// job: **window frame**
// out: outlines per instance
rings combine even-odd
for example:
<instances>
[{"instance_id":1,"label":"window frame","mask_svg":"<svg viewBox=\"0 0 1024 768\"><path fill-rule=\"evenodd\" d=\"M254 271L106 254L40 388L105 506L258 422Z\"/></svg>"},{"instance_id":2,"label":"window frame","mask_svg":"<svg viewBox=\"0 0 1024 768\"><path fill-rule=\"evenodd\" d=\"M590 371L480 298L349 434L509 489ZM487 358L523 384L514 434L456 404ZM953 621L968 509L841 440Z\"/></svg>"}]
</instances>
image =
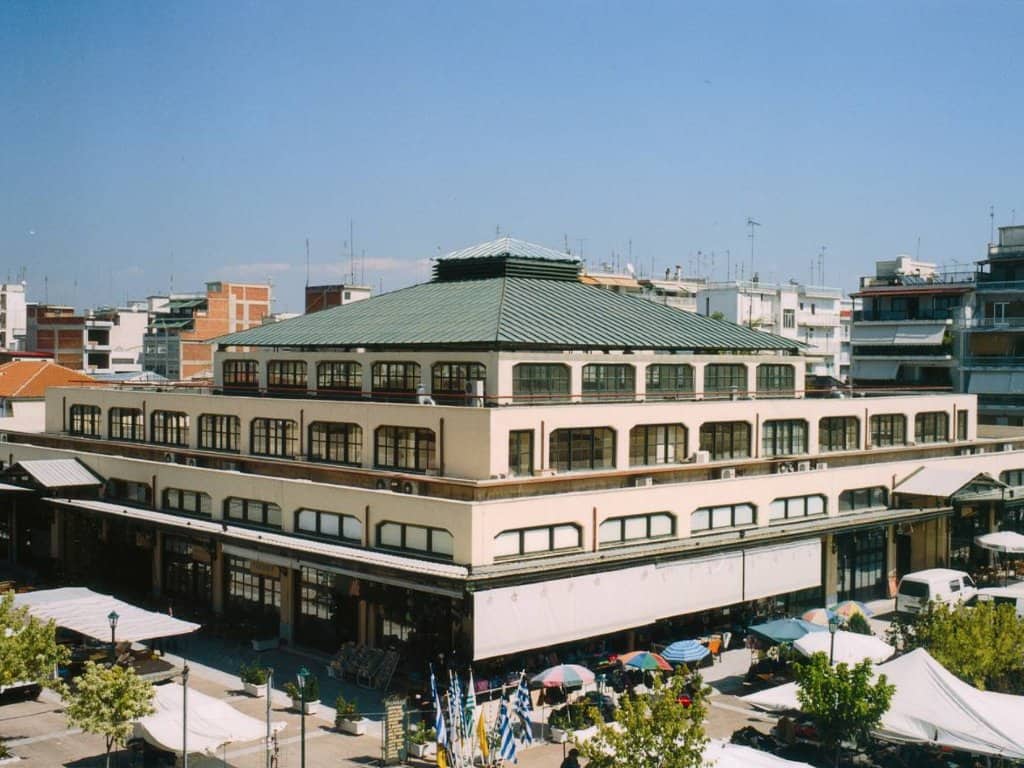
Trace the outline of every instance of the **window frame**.
<instances>
[{"instance_id":1,"label":"window frame","mask_svg":"<svg viewBox=\"0 0 1024 768\"><path fill-rule=\"evenodd\" d=\"M601 471L615 468L616 454L616 431L607 425L593 427L569 427L552 430L549 436L549 468L559 472ZM589 458L584 466L577 454L581 447L589 443ZM598 449L599 444L601 448L601 456L604 463L598 464ZM556 465L556 457L565 457L565 461L559 460ZM555 442L561 443L565 437L565 447ZM604 455L607 447L607 456Z\"/></svg>"},{"instance_id":2,"label":"window frame","mask_svg":"<svg viewBox=\"0 0 1024 768\"><path fill-rule=\"evenodd\" d=\"M419 525L391 520L385 520L376 524L375 531L375 547L379 549L424 555L431 558L447 560L454 560L454 535L446 529L437 527ZM396 546L381 543L381 535L385 526L397 526L401 532L400 538L402 543ZM424 531L428 549L421 549L417 547L411 547L406 543L408 539L408 532L411 528ZM448 536L452 547L452 553L446 553L434 548L434 536L437 532Z\"/></svg>"},{"instance_id":3,"label":"window frame","mask_svg":"<svg viewBox=\"0 0 1024 768\"><path fill-rule=\"evenodd\" d=\"M274 359L267 362L267 390L306 391L309 385L308 364L305 360L293 359Z\"/></svg>"},{"instance_id":4,"label":"window frame","mask_svg":"<svg viewBox=\"0 0 1024 768\"><path fill-rule=\"evenodd\" d=\"M838 508L839 513L868 509L875 509L889 506L889 490L883 486L868 486L844 490L839 493ZM882 501L876 501L879 497Z\"/></svg>"},{"instance_id":5,"label":"window frame","mask_svg":"<svg viewBox=\"0 0 1024 768\"><path fill-rule=\"evenodd\" d=\"M795 366L789 364L763 363L756 366L756 394L760 396L765 395L793 395L796 390L796 379Z\"/></svg>"},{"instance_id":6,"label":"window frame","mask_svg":"<svg viewBox=\"0 0 1024 768\"><path fill-rule=\"evenodd\" d=\"M494 555L494 561L527 557L538 557L558 553L574 551L582 548L582 527L574 523L556 523L549 525L528 527L503 530L494 536L493 545L495 551L499 550L498 541L503 537L511 537L515 536L519 541L515 552ZM548 531L548 547L541 549L534 549L526 550L527 538L529 534L536 534L542 531ZM556 540L559 532L572 529L576 536L577 543L571 546L555 547Z\"/></svg>"},{"instance_id":7,"label":"window frame","mask_svg":"<svg viewBox=\"0 0 1024 768\"><path fill-rule=\"evenodd\" d=\"M695 371L693 365L685 363L678 364L662 363L654 363L646 366L645 373L645 400L671 400L691 398L695 395ZM662 386L664 378L664 383L671 383L675 386ZM670 373L670 369L676 369Z\"/></svg>"},{"instance_id":8,"label":"window frame","mask_svg":"<svg viewBox=\"0 0 1024 768\"><path fill-rule=\"evenodd\" d=\"M163 489L161 495L161 506L162 510L208 518L212 517L212 497L208 493L186 489L169 487ZM171 495L177 495L178 503L172 503ZM193 504L186 504L186 499L191 499Z\"/></svg>"},{"instance_id":9,"label":"window frame","mask_svg":"<svg viewBox=\"0 0 1024 768\"><path fill-rule=\"evenodd\" d=\"M809 422L805 419L770 419L761 424L761 456L766 457L791 456L804 455L808 454L809 432ZM796 426L802 427L802 436L796 433Z\"/></svg>"},{"instance_id":10,"label":"window frame","mask_svg":"<svg viewBox=\"0 0 1024 768\"><path fill-rule=\"evenodd\" d=\"M316 373L316 381L317 391L332 394L362 395L362 364L356 361L334 360L322 360L317 362ZM344 373L338 374L339 368Z\"/></svg>"},{"instance_id":11,"label":"window frame","mask_svg":"<svg viewBox=\"0 0 1024 768\"><path fill-rule=\"evenodd\" d=\"M885 413L883 414L871 414L869 421L869 427L872 447L894 447L906 445L906 432L907 420L905 414L897 413Z\"/></svg>"},{"instance_id":12,"label":"window frame","mask_svg":"<svg viewBox=\"0 0 1024 768\"><path fill-rule=\"evenodd\" d=\"M629 466L658 466L683 463L688 460L688 429L683 423L666 423L662 424L636 424L629 430ZM674 439L670 437L672 431L681 431L681 441L677 433ZM669 460L670 447L676 458ZM655 459L651 462L652 449ZM652 429L655 433L652 440ZM679 450L680 443L683 448Z\"/></svg>"},{"instance_id":13,"label":"window frame","mask_svg":"<svg viewBox=\"0 0 1024 768\"><path fill-rule=\"evenodd\" d=\"M704 366L703 377L703 392L706 394L731 395L735 389L736 394L743 395L747 393L749 382L748 378L749 374L747 365L743 363L709 363Z\"/></svg>"},{"instance_id":14,"label":"window frame","mask_svg":"<svg viewBox=\"0 0 1024 768\"><path fill-rule=\"evenodd\" d=\"M571 371L568 365L561 363L540 363L524 362L513 365L513 403L537 403L568 402L571 398ZM546 374L540 377L539 373Z\"/></svg>"},{"instance_id":15,"label":"window frame","mask_svg":"<svg viewBox=\"0 0 1024 768\"><path fill-rule=\"evenodd\" d=\"M298 423L293 419L270 417L254 417L250 422L250 455L294 459L298 454Z\"/></svg>"},{"instance_id":16,"label":"window frame","mask_svg":"<svg viewBox=\"0 0 1024 768\"><path fill-rule=\"evenodd\" d=\"M371 367L371 391L375 394L385 394L415 396L422 381L421 364L411 361L399 361L375 361Z\"/></svg>"},{"instance_id":17,"label":"window frame","mask_svg":"<svg viewBox=\"0 0 1024 768\"><path fill-rule=\"evenodd\" d=\"M757 526L758 522L758 508L754 503L749 501L730 504L722 504L696 508L690 514L690 535L701 534L711 534L726 530L744 529ZM730 510L730 523L726 525L715 525L715 510ZM694 527L694 520L700 513L707 513L708 525L704 527ZM737 514L739 510L750 511L751 522L737 522Z\"/></svg>"},{"instance_id":18,"label":"window frame","mask_svg":"<svg viewBox=\"0 0 1024 768\"><path fill-rule=\"evenodd\" d=\"M528 477L533 476L535 469L534 457L535 443L535 430L531 429L523 430L509 430L509 439L508 472L509 477ZM528 455L528 467L526 472L522 471L521 462L513 462L513 455L523 456ZM518 442L525 437L528 444L525 450ZM514 448L513 442L518 443Z\"/></svg>"},{"instance_id":19,"label":"window frame","mask_svg":"<svg viewBox=\"0 0 1024 768\"><path fill-rule=\"evenodd\" d=\"M293 530L295 534L331 541L335 541L362 546L364 538L365 527L361 518L350 514L304 507L294 509L293 518ZM323 532L323 519L324 515L338 518L337 535ZM315 530L309 530L300 526L300 518L303 512L315 513ZM344 536L346 520L353 521L358 525L359 533L357 537Z\"/></svg>"},{"instance_id":20,"label":"window frame","mask_svg":"<svg viewBox=\"0 0 1024 768\"><path fill-rule=\"evenodd\" d=\"M583 366L581 372L581 387L583 402L632 401L636 396L636 370L634 365L625 363L588 363Z\"/></svg>"},{"instance_id":21,"label":"window frame","mask_svg":"<svg viewBox=\"0 0 1024 768\"><path fill-rule=\"evenodd\" d=\"M259 384L260 367L259 360L247 358L232 358L222 361L222 385L223 389L247 390L258 390Z\"/></svg>"},{"instance_id":22,"label":"window frame","mask_svg":"<svg viewBox=\"0 0 1024 768\"><path fill-rule=\"evenodd\" d=\"M919 444L925 444L949 442L949 414L944 411L927 411L915 413L915 442Z\"/></svg>"},{"instance_id":23,"label":"window frame","mask_svg":"<svg viewBox=\"0 0 1024 768\"><path fill-rule=\"evenodd\" d=\"M379 468L424 473L436 467L437 456L436 433L430 428L398 425L379 425L374 431L374 467ZM400 458L407 455L411 449L414 459L414 466L397 463ZM394 460L393 464L386 461L388 452ZM411 435L412 441L411 448L407 442L403 445L403 440L408 441ZM384 441L389 435L390 441Z\"/></svg>"},{"instance_id":24,"label":"window frame","mask_svg":"<svg viewBox=\"0 0 1024 768\"><path fill-rule=\"evenodd\" d=\"M699 429L699 437L698 441L699 449L709 451L712 460L720 461L750 458L752 454L751 447L753 431L749 422L736 420L738 421L715 421L702 423ZM735 448L738 432L746 430L746 438L743 454L737 454ZM730 447L728 453L720 453L717 448L720 443L728 442Z\"/></svg>"},{"instance_id":25,"label":"window frame","mask_svg":"<svg viewBox=\"0 0 1024 768\"><path fill-rule=\"evenodd\" d=\"M363 453L363 431L361 425L353 422L337 422L318 420L310 423L307 429L306 457L308 461L353 466L361 466ZM336 457L336 448L341 445L341 458Z\"/></svg>"},{"instance_id":26,"label":"window frame","mask_svg":"<svg viewBox=\"0 0 1024 768\"><path fill-rule=\"evenodd\" d=\"M828 500L824 494L809 494L799 496L775 498L769 505L769 524L776 524L809 518L825 517L828 513ZM811 499L820 499L821 507L820 511L812 512L809 503ZM783 503L783 512L782 516L776 515L776 504Z\"/></svg>"},{"instance_id":27,"label":"window frame","mask_svg":"<svg viewBox=\"0 0 1024 768\"><path fill-rule=\"evenodd\" d=\"M598 548L609 548L666 539L675 538L677 534L677 520L675 515L668 510L634 515L626 515L609 517L598 524ZM635 521L643 519L646 535L627 537L627 527L630 521ZM655 519L666 518L669 524L669 533L651 534L652 526ZM604 539L603 531L611 524L618 524L619 533L618 538Z\"/></svg>"},{"instance_id":28,"label":"window frame","mask_svg":"<svg viewBox=\"0 0 1024 768\"><path fill-rule=\"evenodd\" d=\"M465 403L467 398L466 388L469 381L481 380L486 382L486 365L482 363L473 361L438 361L431 364L431 396L438 402L461 404Z\"/></svg>"},{"instance_id":29,"label":"window frame","mask_svg":"<svg viewBox=\"0 0 1024 768\"><path fill-rule=\"evenodd\" d=\"M855 450L859 450L861 441L860 434L860 419L855 416L828 416L819 418L818 431L818 447L820 453L824 453ZM842 433L842 446L837 448L839 444L835 439ZM849 445L851 434L853 438L853 446ZM843 423L840 429L839 422Z\"/></svg>"},{"instance_id":30,"label":"window frame","mask_svg":"<svg viewBox=\"0 0 1024 768\"><path fill-rule=\"evenodd\" d=\"M240 523L255 526L276 529L283 529L283 513L281 507L275 503L262 500L242 497L229 496L223 500L222 513L224 522ZM232 502L241 502L242 516L236 517L231 514ZM270 521L274 509L278 520L276 523Z\"/></svg>"},{"instance_id":31,"label":"window frame","mask_svg":"<svg viewBox=\"0 0 1024 768\"><path fill-rule=\"evenodd\" d=\"M237 415L231 414L202 413L199 417L199 449L235 453L240 453L241 418ZM222 447L216 444L224 442L235 447Z\"/></svg>"},{"instance_id":32,"label":"window frame","mask_svg":"<svg viewBox=\"0 0 1024 768\"><path fill-rule=\"evenodd\" d=\"M74 403L69 406L69 428L68 433L71 435L89 437L101 437L103 420L102 409L99 405L81 403Z\"/></svg>"},{"instance_id":33,"label":"window frame","mask_svg":"<svg viewBox=\"0 0 1024 768\"><path fill-rule=\"evenodd\" d=\"M108 409L108 439L132 442L145 442L145 422L142 408L131 408L115 406ZM115 423L119 425L115 431ZM127 425L128 429L124 430Z\"/></svg>"},{"instance_id":34,"label":"window frame","mask_svg":"<svg viewBox=\"0 0 1024 768\"><path fill-rule=\"evenodd\" d=\"M150 417L150 436L149 441L157 444L178 447L188 447L190 435L190 418L187 412L158 409L151 412Z\"/></svg>"}]
</instances>

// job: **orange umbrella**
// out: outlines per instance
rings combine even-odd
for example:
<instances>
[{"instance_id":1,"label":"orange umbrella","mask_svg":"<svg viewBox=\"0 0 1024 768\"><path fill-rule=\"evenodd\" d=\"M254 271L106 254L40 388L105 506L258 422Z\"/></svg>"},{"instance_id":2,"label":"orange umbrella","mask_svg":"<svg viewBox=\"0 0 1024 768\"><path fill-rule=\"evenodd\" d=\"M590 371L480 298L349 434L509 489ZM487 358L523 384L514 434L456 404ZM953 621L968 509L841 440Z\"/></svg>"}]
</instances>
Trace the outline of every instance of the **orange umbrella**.
<instances>
[{"instance_id":1,"label":"orange umbrella","mask_svg":"<svg viewBox=\"0 0 1024 768\"><path fill-rule=\"evenodd\" d=\"M656 653L645 651L635 651L620 655L618 659L622 665L646 671L654 671L658 670L667 671L672 671L673 666L660 655Z\"/></svg>"}]
</instances>

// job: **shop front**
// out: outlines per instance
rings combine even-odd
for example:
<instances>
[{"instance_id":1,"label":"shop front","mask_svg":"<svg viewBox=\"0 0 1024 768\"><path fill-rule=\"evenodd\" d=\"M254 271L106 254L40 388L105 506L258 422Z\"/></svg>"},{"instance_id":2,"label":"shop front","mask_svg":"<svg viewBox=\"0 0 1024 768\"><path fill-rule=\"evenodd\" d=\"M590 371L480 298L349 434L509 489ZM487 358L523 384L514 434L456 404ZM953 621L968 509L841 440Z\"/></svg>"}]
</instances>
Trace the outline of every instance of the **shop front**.
<instances>
[{"instance_id":1,"label":"shop front","mask_svg":"<svg viewBox=\"0 0 1024 768\"><path fill-rule=\"evenodd\" d=\"M304 565L300 567L295 584L296 593L295 640L298 644L333 653L346 642L358 642L359 628L359 600L360 584L359 580L337 573Z\"/></svg>"},{"instance_id":2,"label":"shop front","mask_svg":"<svg viewBox=\"0 0 1024 768\"><path fill-rule=\"evenodd\" d=\"M162 594L171 606L178 606L175 612L196 615L212 613L213 581L212 558L216 548L212 541L201 541L179 536L165 534L162 538Z\"/></svg>"},{"instance_id":3,"label":"shop front","mask_svg":"<svg viewBox=\"0 0 1024 768\"><path fill-rule=\"evenodd\" d=\"M281 613L281 586L282 574L279 566L234 555L225 555L224 580L224 606L226 616L234 622L236 630L242 635L254 637L277 637L280 631Z\"/></svg>"},{"instance_id":4,"label":"shop front","mask_svg":"<svg viewBox=\"0 0 1024 768\"><path fill-rule=\"evenodd\" d=\"M887 559L888 527L879 527L838 534L833 537L833 545L837 562L837 597L839 601L851 599L865 601L888 597Z\"/></svg>"}]
</instances>

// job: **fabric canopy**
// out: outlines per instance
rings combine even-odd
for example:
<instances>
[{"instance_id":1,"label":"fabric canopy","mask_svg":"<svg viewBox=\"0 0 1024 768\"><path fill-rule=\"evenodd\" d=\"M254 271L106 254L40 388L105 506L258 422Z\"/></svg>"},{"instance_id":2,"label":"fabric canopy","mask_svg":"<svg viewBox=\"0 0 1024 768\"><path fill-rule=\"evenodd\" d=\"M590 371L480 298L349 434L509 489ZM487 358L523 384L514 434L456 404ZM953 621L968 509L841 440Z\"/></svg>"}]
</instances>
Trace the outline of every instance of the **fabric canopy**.
<instances>
[{"instance_id":1,"label":"fabric canopy","mask_svg":"<svg viewBox=\"0 0 1024 768\"><path fill-rule=\"evenodd\" d=\"M119 600L111 596L97 593L83 587L66 587L55 589L23 593L15 595L15 605L27 607L30 613L44 621L53 620L59 626L99 640L111 640L111 630L108 617L112 612L119 614L113 638L118 642L130 642L186 634L198 630L201 625L174 618L166 614L149 611Z\"/></svg>"},{"instance_id":2,"label":"fabric canopy","mask_svg":"<svg viewBox=\"0 0 1024 768\"><path fill-rule=\"evenodd\" d=\"M214 753L223 745L230 742L245 742L266 738L266 725L264 721L241 713L225 702L190 688L188 692L188 735L187 746L189 753L197 752ZM133 723L133 738L140 738L161 749L180 754L182 750L183 722L183 687L177 684L156 686L153 702L155 712ZM271 727L275 732L285 728L285 722L274 722Z\"/></svg>"},{"instance_id":3,"label":"fabric canopy","mask_svg":"<svg viewBox=\"0 0 1024 768\"><path fill-rule=\"evenodd\" d=\"M749 630L766 638L775 643L792 642L810 633L826 632L825 627L802 620L804 619L787 618L770 621L762 624L749 626Z\"/></svg>"},{"instance_id":4,"label":"fabric canopy","mask_svg":"<svg viewBox=\"0 0 1024 768\"><path fill-rule=\"evenodd\" d=\"M978 546L993 551L1011 553L1024 553L1024 535L1011 531L1000 531L976 536L974 540Z\"/></svg>"},{"instance_id":5,"label":"fabric canopy","mask_svg":"<svg viewBox=\"0 0 1024 768\"><path fill-rule=\"evenodd\" d=\"M873 636L840 630L835 633L833 658L836 663L856 664L867 658L877 664L889 659L894 653L896 649ZM810 656L818 651L830 655L832 639L829 633L824 633L810 633L794 642L793 647L805 656Z\"/></svg>"},{"instance_id":6,"label":"fabric canopy","mask_svg":"<svg viewBox=\"0 0 1024 768\"><path fill-rule=\"evenodd\" d=\"M889 741L936 745L981 754L1024 760L1024 697L978 690L961 681L938 663L922 648L876 667L877 673L884 674L895 689L889 710L883 717L876 735ZM780 711L799 709L796 683L791 683L744 697L747 702L762 709Z\"/></svg>"},{"instance_id":7,"label":"fabric canopy","mask_svg":"<svg viewBox=\"0 0 1024 768\"><path fill-rule=\"evenodd\" d=\"M706 744L703 755L705 763L711 765L715 768L810 768L808 763L792 761L749 747L730 743L722 740L712 739Z\"/></svg>"}]
</instances>

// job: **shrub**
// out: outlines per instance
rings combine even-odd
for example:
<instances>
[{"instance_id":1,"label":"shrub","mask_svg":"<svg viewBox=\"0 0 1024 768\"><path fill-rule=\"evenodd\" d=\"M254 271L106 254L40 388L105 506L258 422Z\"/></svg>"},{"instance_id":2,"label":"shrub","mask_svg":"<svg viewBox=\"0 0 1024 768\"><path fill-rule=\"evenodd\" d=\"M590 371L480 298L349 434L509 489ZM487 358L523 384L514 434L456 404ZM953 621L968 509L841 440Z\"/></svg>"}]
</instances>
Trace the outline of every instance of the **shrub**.
<instances>
[{"instance_id":1,"label":"shrub","mask_svg":"<svg viewBox=\"0 0 1024 768\"><path fill-rule=\"evenodd\" d=\"M410 742L416 744L422 744L433 743L436 739L436 731L434 727L430 726L426 720L421 720L410 734Z\"/></svg>"},{"instance_id":2,"label":"shrub","mask_svg":"<svg viewBox=\"0 0 1024 768\"><path fill-rule=\"evenodd\" d=\"M255 662L251 664L243 663L240 667L239 675L243 683L247 683L253 685L263 685L267 683L269 674L269 669Z\"/></svg>"},{"instance_id":3,"label":"shrub","mask_svg":"<svg viewBox=\"0 0 1024 768\"><path fill-rule=\"evenodd\" d=\"M873 633L870 625L866 618L861 613L853 613L846 622L845 629L850 632L865 635L872 635Z\"/></svg>"},{"instance_id":4,"label":"shrub","mask_svg":"<svg viewBox=\"0 0 1024 768\"><path fill-rule=\"evenodd\" d=\"M312 674L306 677L304 688L304 695L300 695L300 688L293 682L289 682L284 685L285 692L293 699L297 701L303 698L305 702L318 701L320 696L318 678Z\"/></svg>"},{"instance_id":5,"label":"shrub","mask_svg":"<svg viewBox=\"0 0 1024 768\"><path fill-rule=\"evenodd\" d=\"M582 729L603 722L603 718L590 700L583 700L566 705L552 712L548 721L549 726L563 730Z\"/></svg>"},{"instance_id":6,"label":"shrub","mask_svg":"<svg viewBox=\"0 0 1024 768\"><path fill-rule=\"evenodd\" d=\"M335 701L336 719L336 725L340 724L341 720L357 721L363 719L358 707L357 701L352 700L346 700L343 696L339 695Z\"/></svg>"}]
</instances>

